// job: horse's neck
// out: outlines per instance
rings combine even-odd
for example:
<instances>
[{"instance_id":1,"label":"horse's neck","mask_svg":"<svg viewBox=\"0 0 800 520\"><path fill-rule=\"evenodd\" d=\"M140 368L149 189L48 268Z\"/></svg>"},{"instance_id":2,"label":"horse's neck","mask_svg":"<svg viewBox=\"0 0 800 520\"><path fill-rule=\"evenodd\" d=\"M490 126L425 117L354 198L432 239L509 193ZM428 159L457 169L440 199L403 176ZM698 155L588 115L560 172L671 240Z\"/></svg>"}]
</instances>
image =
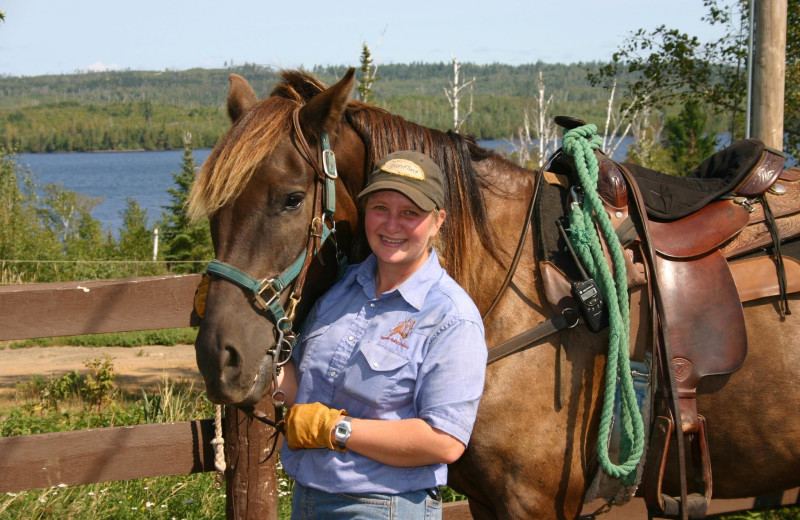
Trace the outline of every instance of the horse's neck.
<instances>
[{"instance_id":1,"label":"horse's neck","mask_svg":"<svg viewBox=\"0 0 800 520\"><path fill-rule=\"evenodd\" d=\"M475 259L471 263L469 279L464 283L481 310L485 311L496 297L509 271L520 241L528 207L531 201L536 177L535 172L521 168L501 158L494 156L474 164L475 169L486 181L486 185L482 188L491 230L502 264L498 264L487 252L475 255ZM536 267L535 248L528 245L522 249L522 254L513 278L514 292L521 296L523 300L538 307L538 295L535 285L535 271ZM504 298L504 304L519 307L519 311L529 314L529 304L524 304L517 298ZM531 225L525 238L528 244L532 238L533 228ZM504 313L507 317L512 314Z\"/></svg>"}]
</instances>

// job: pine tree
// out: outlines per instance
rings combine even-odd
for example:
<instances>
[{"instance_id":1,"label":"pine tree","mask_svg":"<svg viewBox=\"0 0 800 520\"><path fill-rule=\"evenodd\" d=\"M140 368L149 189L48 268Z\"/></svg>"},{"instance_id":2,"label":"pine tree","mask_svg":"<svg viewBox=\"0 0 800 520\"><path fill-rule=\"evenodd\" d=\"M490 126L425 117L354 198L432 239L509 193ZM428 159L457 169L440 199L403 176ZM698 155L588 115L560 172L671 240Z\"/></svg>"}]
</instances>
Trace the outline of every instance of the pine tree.
<instances>
[{"instance_id":1,"label":"pine tree","mask_svg":"<svg viewBox=\"0 0 800 520\"><path fill-rule=\"evenodd\" d=\"M362 40L361 66L360 68L361 74L358 80L358 100L368 103L374 103L375 96L372 90L372 84L380 79L376 74L378 67L374 65L370 50L366 42Z\"/></svg>"},{"instance_id":2,"label":"pine tree","mask_svg":"<svg viewBox=\"0 0 800 520\"><path fill-rule=\"evenodd\" d=\"M42 221L36 206L38 186L34 182L30 168L21 165L10 151L0 147L0 259L16 261L8 263L0 261L0 279L5 283L16 283L37 281L37 275L41 277L41 273L35 273L35 264L15 262L22 260L45 260L59 258L62 253L62 248L56 231L49 229Z\"/></svg>"},{"instance_id":3,"label":"pine tree","mask_svg":"<svg viewBox=\"0 0 800 520\"><path fill-rule=\"evenodd\" d=\"M677 116L668 118L664 126L665 146L669 152L674 166L671 173L682 176L688 174L705 159L714 153L716 148L716 139L714 135L707 135L706 130L707 115L696 100L689 100Z\"/></svg>"},{"instance_id":4,"label":"pine tree","mask_svg":"<svg viewBox=\"0 0 800 520\"><path fill-rule=\"evenodd\" d=\"M198 224L192 224L186 215L185 204L192 184L195 178L197 167L194 160L191 143L191 134L187 133L184 137L184 150L180 172L172 174L176 186L167 190L171 201L164 209L159 226L164 245L163 250L163 256L167 261L176 262L171 265L170 270L177 273L196 272L203 266L196 263L179 263L181 262L210 260L214 255L209 228L206 223Z\"/></svg>"},{"instance_id":5,"label":"pine tree","mask_svg":"<svg viewBox=\"0 0 800 520\"><path fill-rule=\"evenodd\" d=\"M120 230L119 245L119 252L122 259L138 261L145 261L151 259L153 233L148 224L147 211L140 206L135 198L129 197L126 200L126 206L124 210L120 212L123 220L123 224Z\"/></svg>"}]
</instances>

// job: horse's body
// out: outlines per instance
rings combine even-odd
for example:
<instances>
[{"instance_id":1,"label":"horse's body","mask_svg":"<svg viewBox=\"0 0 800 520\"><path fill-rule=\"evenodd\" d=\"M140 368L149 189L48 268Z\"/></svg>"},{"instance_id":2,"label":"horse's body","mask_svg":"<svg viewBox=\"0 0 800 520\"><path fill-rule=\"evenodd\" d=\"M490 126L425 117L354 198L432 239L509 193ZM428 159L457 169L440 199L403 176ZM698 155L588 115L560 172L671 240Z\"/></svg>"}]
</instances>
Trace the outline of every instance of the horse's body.
<instances>
[{"instance_id":1,"label":"horse's body","mask_svg":"<svg viewBox=\"0 0 800 520\"><path fill-rule=\"evenodd\" d=\"M290 114L299 106L299 127L314 149L322 132L330 133L339 173L336 183L338 246L358 260L364 257L357 247L358 215L353 202L373 165L386 153L400 149L415 149L431 155L449 178L448 228L442 230L441 256L446 268L472 296L482 313L487 310L501 286L522 231L523 219L534 190L535 174L477 147L471 140L414 125L377 108L347 100L353 84L352 72L328 90L301 73L287 73L271 97L257 104L251 88L240 78L233 78L228 105L235 125L207 160L193 190L191 208L196 216L209 214L217 258L255 277L274 276L287 267L306 246L316 173L297 146ZM450 470L450 485L468 495L474 518L574 518L579 514L587 485L597 470L595 450L604 376L606 333L593 334L580 325L564 337L552 336L535 347L501 360L488 368L485 392L468 451ZM731 375L704 378L698 392L698 411L707 418L716 497L751 496L800 486L800 359L797 349L800 319L791 314L781 323L772 300L745 305L750 350L744 367ZM261 358L273 342L273 325L254 308L247 294L234 285L216 279L210 284L205 317L196 343L198 363L213 402L253 404L266 394L269 382L254 383ZM488 345L496 344L533 326L555 313L547 305L538 272L535 242L529 232L514 279L485 325ZM314 262L298 313L300 318L318 293L333 282L331 245L323 248L326 267Z\"/></svg>"}]
</instances>

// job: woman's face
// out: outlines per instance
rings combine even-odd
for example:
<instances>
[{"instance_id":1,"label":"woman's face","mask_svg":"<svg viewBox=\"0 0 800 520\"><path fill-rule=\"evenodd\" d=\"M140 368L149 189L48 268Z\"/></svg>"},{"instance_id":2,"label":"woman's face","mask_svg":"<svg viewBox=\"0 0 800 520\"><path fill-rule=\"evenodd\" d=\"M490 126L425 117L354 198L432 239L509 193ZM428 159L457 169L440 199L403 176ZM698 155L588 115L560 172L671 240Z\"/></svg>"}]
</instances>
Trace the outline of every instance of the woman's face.
<instances>
[{"instance_id":1,"label":"woman's face","mask_svg":"<svg viewBox=\"0 0 800 520\"><path fill-rule=\"evenodd\" d=\"M365 230L368 242L379 263L407 268L412 273L425 263L429 255L429 240L436 236L445 218L445 210L428 212L421 209L403 194L390 190L383 190L369 194L365 208Z\"/></svg>"}]
</instances>

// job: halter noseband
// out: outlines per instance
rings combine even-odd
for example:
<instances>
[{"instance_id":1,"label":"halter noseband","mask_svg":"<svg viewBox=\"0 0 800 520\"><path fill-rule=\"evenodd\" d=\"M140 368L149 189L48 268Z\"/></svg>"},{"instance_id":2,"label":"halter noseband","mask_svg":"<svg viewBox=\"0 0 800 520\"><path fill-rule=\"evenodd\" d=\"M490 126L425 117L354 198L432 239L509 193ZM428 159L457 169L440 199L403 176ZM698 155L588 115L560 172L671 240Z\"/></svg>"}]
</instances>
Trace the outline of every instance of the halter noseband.
<instances>
[{"instance_id":1,"label":"halter noseband","mask_svg":"<svg viewBox=\"0 0 800 520\"><path fill-rule=\"evenodd\" d=\"M292 330L296 307L299 302L308 269L314 256L319 253L323 244L335 231L335 180L338 176L334 154L331 148L328 134L324 131L320 137L321 162L314 156L300 128L299 107L293 113L294 138L302 155L316 172L315 194L313 215L306 248L290 266L275 278L266 277L260 280L252 277L239 269L224 262L214 259L207 266L206 273L220 277L252 293L254 305L267 313L275 323L276 339L275 346L267 350L259 368L258 376L253 386L265 375L266 363L271 354L273 361L273 378L276 379L279 368L289 360L297 337ZM288 298L288 305L286 309L280 299L281 294L294 282L294 286ZM277 381L272 401L276 407L283 404L282 398L276 399L278 395L282 396L283 392L277 388ZM331 223L331 228L324 224L326 220ZM340 262L344 259L337 253L337 258Z\"/></svg>"}]
</instances>

